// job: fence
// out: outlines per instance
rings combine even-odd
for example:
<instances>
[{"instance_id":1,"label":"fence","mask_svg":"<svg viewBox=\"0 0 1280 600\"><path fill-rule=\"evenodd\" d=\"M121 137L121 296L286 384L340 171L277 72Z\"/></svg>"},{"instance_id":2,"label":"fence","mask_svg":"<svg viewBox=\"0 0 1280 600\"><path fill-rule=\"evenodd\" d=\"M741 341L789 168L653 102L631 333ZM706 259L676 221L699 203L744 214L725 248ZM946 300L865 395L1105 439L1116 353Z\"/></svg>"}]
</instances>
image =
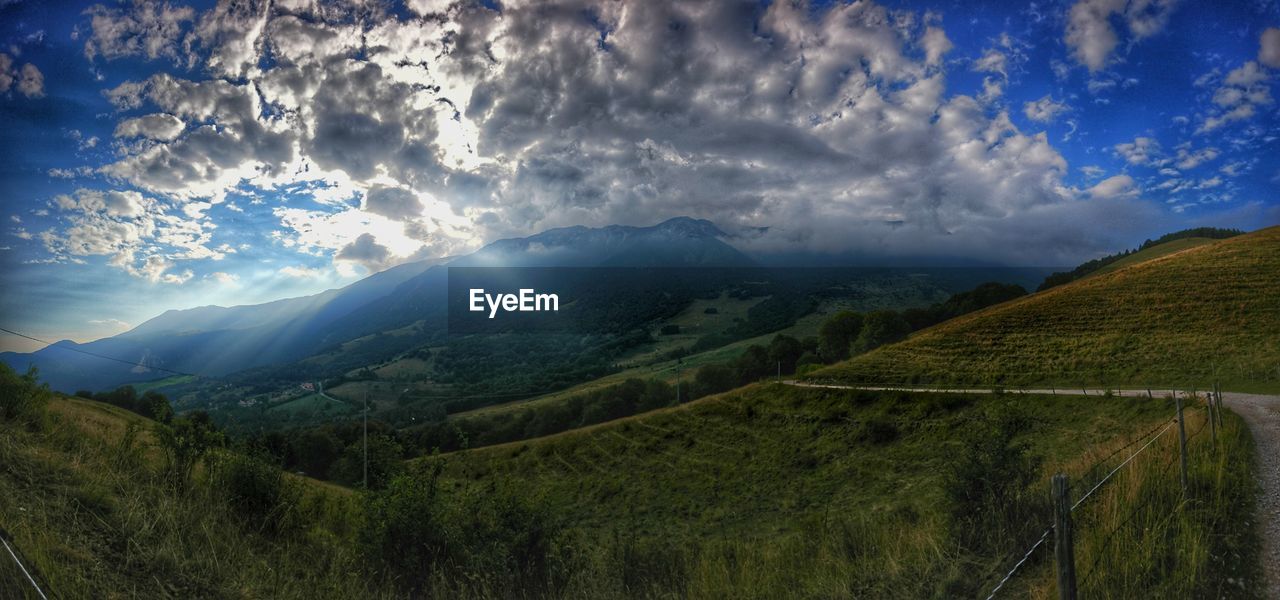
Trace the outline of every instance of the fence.
<instances>
[{"instance_id":1,"label":"fence","mask_svg":"<svg viewBox=\"0 0 1280 600\"><path fill-rule=\"evenodd\" d=\"M6 531L0 528L0 546L3 546L5 556L12 560L22 577L21 586L29 585L39 599L48 600L48 597L43 590L47 589L48 585L41 586L43 579L34 570L34 566L28 567L32 561L24 561L21 551L17 549L16 545Z\"/></svg>"},{"instance_id":2,"label":"fence","mask_svg":"<svg viewBox=\"0 0 1280 600\"><path fill-rule=\"evenodd\" d=\"M1094 483L1075 502L1071 502L1069 477L1061 472L1051 478L1051 497L1053 506L1054 520L993 588L986 598L992 600L1046 541L1053 535L1055 571L1059 598L1063 600L1076 600L1079 582L1086 582L1098 572L1098 567L1106 552L1100 551L1083 578L1077 579L1074 554L1072 513L1113 477L1177 425L1179 444L1177 461L1180 465L1180 481L1183 497L1189 496L1187 473L1187 444L1207 427L1211 430L1211 442L1216 447L1217 432L1221 425L1222 398L1216 383L1212 390L1206 393L1206 406L1199 408L1207 413L1207 422L1189 436L1186 431L1184 406L1181 397L1174 393L1176 415L1097 461L1085 472L1086 476L1122 452L1145 440L1145 443ZM1109 531L1102 544L1102 550L1106 550L1117 532L1152 500L1149 496L1143 503L1131 509L1124 522ZM1161 472L1166 473L1176 460L1170 459ZM1187 392L1188 399L1198 398L1195 392Z\"/></svg>"}]
</instances>

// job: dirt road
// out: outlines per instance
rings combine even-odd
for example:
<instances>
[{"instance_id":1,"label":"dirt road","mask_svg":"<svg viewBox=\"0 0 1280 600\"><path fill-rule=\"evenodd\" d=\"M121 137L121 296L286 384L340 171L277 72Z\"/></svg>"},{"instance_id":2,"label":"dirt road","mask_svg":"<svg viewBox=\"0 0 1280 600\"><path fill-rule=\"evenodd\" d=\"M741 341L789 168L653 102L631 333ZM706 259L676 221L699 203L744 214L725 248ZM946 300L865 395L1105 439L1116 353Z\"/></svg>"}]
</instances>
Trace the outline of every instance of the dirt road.
<instances>
[{"instance_id":1,"label":"dirt road","mask_svg":"<svg viewBox=\"0 0 1280 600\"><path fill-rule=\"evenodd\" d=\"M1223 401L1233 411L1244 419L1250 428L1256 444L1259 477L1263 492L1258 507L1258 520L1262 529L1264 547L1262 561L1268 581L1268 597L1280 600L1280 396L1271 396L1223 392Z\"/></svg>"}]
</instances>

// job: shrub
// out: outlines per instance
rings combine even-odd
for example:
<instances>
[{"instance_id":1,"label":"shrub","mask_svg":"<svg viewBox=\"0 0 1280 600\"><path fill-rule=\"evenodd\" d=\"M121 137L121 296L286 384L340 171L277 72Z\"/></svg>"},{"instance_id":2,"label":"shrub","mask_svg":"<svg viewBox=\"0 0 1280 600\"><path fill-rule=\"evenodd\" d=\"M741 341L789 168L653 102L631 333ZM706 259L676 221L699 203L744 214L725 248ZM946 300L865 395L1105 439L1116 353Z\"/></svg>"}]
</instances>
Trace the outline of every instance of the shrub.
<instances>
[{"instance_id":1,"label":"shrub","mask_svg":"<svg viewBox=\"0 0 1280 600\"><path fill-rule=\"evenodd\" d=\"M38 370L33 365L24 375L19 375L7 365L0 363L0 418L6 421L24 421L33 425L39 423L44 413L44 406L51 394L47 385L37 383Z\"/></svg>"},{"instance_id":2,"label":"shrub","mask_svg":"<svg viewBox=\"0 0 1280 600\"><path fill-rule=\"evenodd\" d=\"M1030 531L1048 521L1044 495L1034 493L1029 488L1038 478L1041 459L1032 453L1028 444L1021 436L1029 429L1030 420L1009 404L995 407L985 419L971 424L965 434L961 453L945 483L945 491L949 506L951 534L961 546L977 554L983 555L1001 551L1008 541L1025 539Z\"/></svg>"},{"instance_id":3,"label":"shrub","mask_svg":"<svg viewBox=\"0 0 1280 600\"><path fill-rule=\"evenodd\" d=\"M255 530L278 533L284 529L285 516L296 503L300 490L286 481L281 470L261 457L231 451L221 456L214 469L215 487L226 495L228 505Z\"/></svg>"}]
</instances>

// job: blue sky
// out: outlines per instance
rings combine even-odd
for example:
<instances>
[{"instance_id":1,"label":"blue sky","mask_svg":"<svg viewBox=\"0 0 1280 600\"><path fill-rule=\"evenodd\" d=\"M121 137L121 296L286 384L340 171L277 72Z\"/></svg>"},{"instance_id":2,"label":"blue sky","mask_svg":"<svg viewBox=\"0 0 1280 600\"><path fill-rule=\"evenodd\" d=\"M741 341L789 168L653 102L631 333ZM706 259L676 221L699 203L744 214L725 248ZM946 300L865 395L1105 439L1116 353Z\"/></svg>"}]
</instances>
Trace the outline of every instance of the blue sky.
<instances>
[{"instance_id":1,"label":"blue sky","mask_svg":"<svg viewBox=\"0 0 1280 600\"><path fill-rule=\"evenodd\" d=\"M76 3L0 2L0 198L1 322L41 338L85 341L121 332L169 308L252 303L321 291L403 261L465 253L489 241L565 225L651 224L679 214L711 219L728 232L769 230L734 242L750 252L957 256L1006 264L1067 265L1190 225L1262 228L1278 221L1280 115L1274 100L1280 66L1280 3L1085 0L1080 2L720 4L564 2L554 6L414 0L372 8L296 3ZM34 349L30 342L0 338L0 349Z\"/></svg>"}]
</instances>

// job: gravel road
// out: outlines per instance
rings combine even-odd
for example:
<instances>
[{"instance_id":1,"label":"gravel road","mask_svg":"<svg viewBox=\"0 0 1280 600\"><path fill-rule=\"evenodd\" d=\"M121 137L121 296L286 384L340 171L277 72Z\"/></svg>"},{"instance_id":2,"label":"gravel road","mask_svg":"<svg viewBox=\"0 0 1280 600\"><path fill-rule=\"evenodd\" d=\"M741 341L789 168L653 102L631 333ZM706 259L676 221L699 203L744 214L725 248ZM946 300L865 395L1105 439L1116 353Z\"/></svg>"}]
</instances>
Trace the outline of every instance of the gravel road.
<instances>
[{"instance_id":1,"label":"gravel road","mask_svg":"<svg viewBox=\"0 0 1280 600\"><path fill-rule=\"evenodd\" d=\"M1254 438L1258 455L1258 470L1263 492L1258 508L1258 520L1263 530L1263 566L1268 582L1268 597L1280 600L1280 396L1270 396L1224 392L1222 396L1225 404L1246 421Z\"/></svg>"}]
</instances>

